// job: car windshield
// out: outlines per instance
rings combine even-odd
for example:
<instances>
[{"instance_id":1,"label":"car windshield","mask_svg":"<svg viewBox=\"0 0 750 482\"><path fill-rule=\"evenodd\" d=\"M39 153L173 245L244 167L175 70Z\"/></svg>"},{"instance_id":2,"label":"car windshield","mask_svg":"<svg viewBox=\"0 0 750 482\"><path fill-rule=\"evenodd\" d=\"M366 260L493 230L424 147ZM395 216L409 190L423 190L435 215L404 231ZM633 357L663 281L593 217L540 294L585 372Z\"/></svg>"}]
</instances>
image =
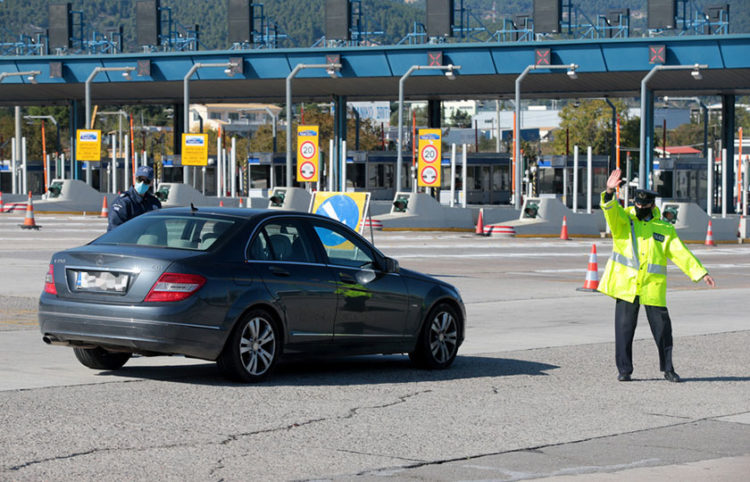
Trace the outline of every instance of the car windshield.
<instances>
[{"instance_id":1,"label":"car windshield","mask_svg":"<svg viewBox=\"0 0 750 482\"><path fill-rule=\"evenodd\" d=\"M155 247L163 247L204 251L219 242L235 223L231 220L191 215L184 216L174 215L150 215L137 217L117 228L96 239L92 244L123 245L135 245Z\"/></svg>"}]
</instances>

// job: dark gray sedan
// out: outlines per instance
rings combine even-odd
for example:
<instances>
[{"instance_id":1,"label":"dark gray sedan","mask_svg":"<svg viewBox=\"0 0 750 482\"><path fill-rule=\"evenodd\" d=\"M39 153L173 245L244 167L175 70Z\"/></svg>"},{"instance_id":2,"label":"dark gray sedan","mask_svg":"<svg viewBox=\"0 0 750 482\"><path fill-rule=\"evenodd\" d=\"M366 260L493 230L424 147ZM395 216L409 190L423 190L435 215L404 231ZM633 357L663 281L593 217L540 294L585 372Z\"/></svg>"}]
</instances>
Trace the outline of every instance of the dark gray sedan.
<instances>
[{"instance_id":1,"label":"dark gray sedan","mask_svg":"<svg viewBox=\"0 0 750 482\"><path fill-rule=\"evenodd\" d=\"M421 367L440 369L451 365L464 338L465 308L456 288L435 278L402 268L359 235L337 221L311 214L266 210L211 208L177 208L150 212L132 220L84 246L53 254L39 306L39 324L45 343L72 346L79 361L92 369L113 370L122 367L132 355L181 355L215 361L230 378L247 382L259 381L268 375L281 356L394 353L405 353Z\"/></svg>"}]
</instances>

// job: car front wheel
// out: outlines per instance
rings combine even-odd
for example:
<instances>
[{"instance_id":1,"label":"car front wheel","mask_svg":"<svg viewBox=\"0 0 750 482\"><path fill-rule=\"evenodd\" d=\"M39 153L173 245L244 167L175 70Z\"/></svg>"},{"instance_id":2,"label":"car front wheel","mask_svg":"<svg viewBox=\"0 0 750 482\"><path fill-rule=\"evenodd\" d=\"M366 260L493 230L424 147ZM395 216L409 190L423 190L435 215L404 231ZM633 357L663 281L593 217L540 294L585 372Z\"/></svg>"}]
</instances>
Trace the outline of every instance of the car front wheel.
<instances>
[{"instance_id":1,"label":"car front wheel","mask_svg":"<svg viewBox=\"0 0 750 482\"><path fill-rule=\"evenodd\" d=\"M455 310L448 304L443 303L433 309L423 325L422 331L414 351L409 353L410 359L418 365L430 369L441 369L449 367L455 359L458 349L458 317Z\"/></svg>"},{"instance_id":2,"label":"car front wheel","mask_svg":"<svg viewBox=\"0 0 750 482\"><path fill-rule=\"evenodd\" d=\"M248 314L239 324L233 332L217 362L219 367L229 378L244 382L257 382L266 378L274 366L280 355L280 338L276 323L265 311L257 310Z\"/></svg>"},{"instance_id":3,"label":"car front wheel","mask_svg":"<svg viewBox=\"0 0 750 482\"><path fill-rule=\"evenodd\" d=\"M77 359L85 366L92 369L105 370L116 370L122 367L131 357L131 353L121 352L112 352L99 347L94 348L74 348L74 352Z\"/></svg>"}]
</instances>

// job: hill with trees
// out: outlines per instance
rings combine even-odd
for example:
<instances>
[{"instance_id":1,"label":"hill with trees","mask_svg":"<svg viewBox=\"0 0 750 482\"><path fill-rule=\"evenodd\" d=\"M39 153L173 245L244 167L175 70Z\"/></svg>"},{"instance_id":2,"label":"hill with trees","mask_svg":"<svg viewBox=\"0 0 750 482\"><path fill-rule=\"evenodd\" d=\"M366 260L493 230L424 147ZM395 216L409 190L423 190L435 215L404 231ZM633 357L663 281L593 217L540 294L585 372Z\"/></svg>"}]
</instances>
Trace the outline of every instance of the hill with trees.
<instances>
[{"instance_id":1,"label":"hill with trees","mask_svg":"<svg viewBox=\"0 0 750 482\"><path fill-rule=\"evenodd\" d=\"M324 35L325 0L270 0L262 2L265 15L272 18L280 27L280 31L286 35L279 43L284 47L302 47L311 46ZM368 32L382 32L382 35L371 37L377 44L395 44L413 30L414 22L425 23L425 1L407 2L401 0L362 0L364 27ZM225 49L229 47L227 36L227 0L209 2L204 0L161 0L161 8L169 8L173 19L189 29L199 23L201 49ZM135 16L135 0L71 0L73 11L80 11L87 30L86 38L90 38L93 31L104 33L123 25L125 51L137 51ZM0 4L0 41L13 41L21 34L32 35L46 30L49 25L48 12L49 0L6 0ZM514 15L533 12L532 0L464 0L464 5L491 34L502 27L502 21ZM617 8L630 8L633 34L640 35L645 26L647 0L578 0L574 4L578 11L585 13L593 23L598 15ZM730 6L730 33L750 32L750 9L742 8L748 2L735 0ZM701 11L710 1L695 0L696 11ZM477 20L472 20L471 25L478 25Z\"/></svg>"}]
</instances>

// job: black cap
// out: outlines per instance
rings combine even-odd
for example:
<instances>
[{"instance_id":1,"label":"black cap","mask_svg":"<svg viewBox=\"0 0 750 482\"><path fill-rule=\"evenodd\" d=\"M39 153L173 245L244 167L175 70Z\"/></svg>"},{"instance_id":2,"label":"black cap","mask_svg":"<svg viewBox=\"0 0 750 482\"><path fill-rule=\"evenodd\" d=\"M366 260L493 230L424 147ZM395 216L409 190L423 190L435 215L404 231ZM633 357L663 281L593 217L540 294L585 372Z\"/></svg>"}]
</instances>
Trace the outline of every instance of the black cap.
<instances>
[{"instance_id":1,"label":"black cap","mask_svg":"<svg viewBox=\"0 0 750 482\"><path fill-rule=\"evenodd\" d=\"M658 193L650 190L639 189L635 191L634 200L634 204L645 205L655 202L655 199L658 195Z\"/></svg>"}]
</instances>

